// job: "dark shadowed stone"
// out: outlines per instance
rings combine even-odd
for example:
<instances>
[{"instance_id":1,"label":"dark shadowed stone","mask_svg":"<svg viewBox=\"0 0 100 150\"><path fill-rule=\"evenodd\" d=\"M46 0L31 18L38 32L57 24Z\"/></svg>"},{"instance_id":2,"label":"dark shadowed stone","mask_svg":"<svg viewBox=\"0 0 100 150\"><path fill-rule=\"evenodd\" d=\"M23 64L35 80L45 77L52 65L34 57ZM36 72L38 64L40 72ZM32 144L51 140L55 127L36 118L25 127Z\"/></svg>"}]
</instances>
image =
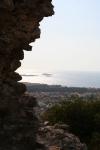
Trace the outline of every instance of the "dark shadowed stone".
<instances>
[{"instance_id":1,"label":"dark shadowed stone","mask_svg":"<svg viewBox=\"0 0 100 150\"><path fill-rule=\"evenodd\" d=\"M30 45L29 47L29 42L34 42L35 40L36 39L40 37L40 34L39 23L43 18L44 17L48 16L53 15L53 7L51 3L51 0L0 0L0 150L35 150L36 148L36 134L38 126L37 118L35 116L35 112L34 114L33 108L36 104L35 98L28 96L30 95L25 95L26 88L24 84L18 82L23 78L20 75L15 72L21 65L20 59L21 61L24 57L23 49L28 51L32 50Z\"/></svg>"}]
</instances>

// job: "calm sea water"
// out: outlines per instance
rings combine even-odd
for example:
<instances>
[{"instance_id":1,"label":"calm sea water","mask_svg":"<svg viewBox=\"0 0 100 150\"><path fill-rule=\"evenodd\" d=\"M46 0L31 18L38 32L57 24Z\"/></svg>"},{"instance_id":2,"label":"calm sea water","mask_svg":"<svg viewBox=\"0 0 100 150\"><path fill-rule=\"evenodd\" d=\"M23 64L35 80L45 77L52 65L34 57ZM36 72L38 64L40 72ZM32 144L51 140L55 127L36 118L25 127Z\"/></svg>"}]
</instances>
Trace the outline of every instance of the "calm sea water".
<instances>
[{"instance_id":1,"label":"calm sea water","mask_svg":"<svg viewBox=\"0 0 100 150\"><path fill-rule=\"evenodd\" d=\"M35 73L32 75L23 75L23 81L26 82L38 83L51 84L57 84L57 85L59 84L64 86L81 87L91 87L100 88L100 72L78 72L70 71L67 71L63 72L57 72L51 73L53 72L45 73Z\"/></svg>"}]
</instances>

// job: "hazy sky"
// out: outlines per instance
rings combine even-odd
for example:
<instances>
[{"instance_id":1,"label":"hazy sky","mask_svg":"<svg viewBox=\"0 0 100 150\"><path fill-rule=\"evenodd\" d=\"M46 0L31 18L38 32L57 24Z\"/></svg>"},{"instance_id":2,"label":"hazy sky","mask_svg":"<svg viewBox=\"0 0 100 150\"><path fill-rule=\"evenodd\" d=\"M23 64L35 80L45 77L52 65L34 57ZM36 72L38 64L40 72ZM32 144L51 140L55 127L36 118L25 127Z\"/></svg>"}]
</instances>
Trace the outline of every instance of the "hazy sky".
<instances>
[{"instance_id":1,"label":"hazy sky","mask_svg":"<svg viewBox=\"0 0 100 150\"><path fill-rule=\"evenodd\" d=\"M21 70L25 72L26 70L30 70L30 72L38 71L42 72L45 71L62 71L69 70L90 71L100 71L100 0L53 0L53 4L55 5L55 14L53 17L47 18L44 19L41 24L41 30L42 30L40 39L36 40L36 42L32 44L33 46L33 51L31 52L25 52L25 58L22 64Z\"/></svg>"}]
</instances>

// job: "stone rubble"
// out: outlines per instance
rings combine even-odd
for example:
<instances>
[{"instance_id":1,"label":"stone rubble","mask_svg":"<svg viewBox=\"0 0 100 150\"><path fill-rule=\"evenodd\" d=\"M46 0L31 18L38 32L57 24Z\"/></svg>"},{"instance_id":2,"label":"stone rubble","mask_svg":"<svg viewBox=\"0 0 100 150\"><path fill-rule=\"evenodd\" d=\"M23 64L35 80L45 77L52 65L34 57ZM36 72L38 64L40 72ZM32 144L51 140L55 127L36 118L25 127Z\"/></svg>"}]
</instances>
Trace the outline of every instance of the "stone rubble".
<instances>
[{"instance_id":1,"label":"stone rubble","mask_svg":"<svg viewBox=\"0 0 100 150\"><path fill-rule=\"evenodd\" d=\"M87 150L87 148L86 144L81 143L79 139L79 138L74 135L70 133L69 133L68 129L68 125L62 124L56 124L52 126L50 125L45 125L45 122L44 125L41 126L38 131L38 136L37 138L39 142L43 145L45 145L45 149L48 150Z\"/></svg>"}]
</instances>

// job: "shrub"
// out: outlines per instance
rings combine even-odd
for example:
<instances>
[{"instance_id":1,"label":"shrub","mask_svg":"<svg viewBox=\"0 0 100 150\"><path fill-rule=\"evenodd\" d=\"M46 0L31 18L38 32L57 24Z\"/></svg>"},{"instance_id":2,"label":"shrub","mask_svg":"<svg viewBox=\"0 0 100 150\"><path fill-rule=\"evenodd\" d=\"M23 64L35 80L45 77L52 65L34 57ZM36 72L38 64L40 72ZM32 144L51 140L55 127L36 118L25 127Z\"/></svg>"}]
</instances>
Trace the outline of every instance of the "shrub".
<instances>
[{"instance_id":1,"label":"shrub","mask_svg":"<svg viewBox=\"0 0 100 150\"><path fill-rule=\"evenodd\" d=\"M81 141L85 142L89 144L89 143L95 143L97 143L93 145L95 145L99 142L100 142L100 108L100 101L86 101L78 99L77 101L75 98L75 101L66 101L54 106L48 110L48 111L44 113L43 118L43 119L48 120L52 123L57 123L61 122L69 125L70 127L70 131L78 136L81 140ZM99 149L96 150L100 150L100 147ZM90 149L92 150L92 148ZM93 144L90 144L91 145Z\"/></svg>"}]
</instances>

